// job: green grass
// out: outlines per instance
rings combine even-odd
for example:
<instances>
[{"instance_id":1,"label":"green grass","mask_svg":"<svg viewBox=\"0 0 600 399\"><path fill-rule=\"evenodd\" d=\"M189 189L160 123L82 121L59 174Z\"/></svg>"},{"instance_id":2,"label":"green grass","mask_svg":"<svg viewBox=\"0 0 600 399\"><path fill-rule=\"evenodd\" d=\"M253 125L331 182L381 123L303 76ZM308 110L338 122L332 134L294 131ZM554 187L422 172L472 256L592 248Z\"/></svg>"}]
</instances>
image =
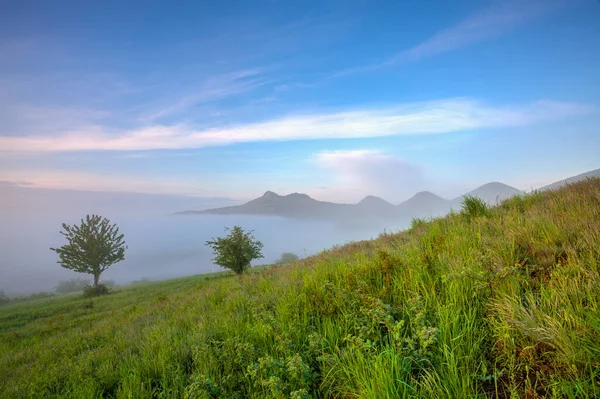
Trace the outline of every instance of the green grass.
<instances>
[{"instance_id":1,"label":"green grass","mask_svg":"<svg viewBox=\"0 0 600 399\"><path fill-rule=\"evenodd\" d=\"M122 287L105 297L84 300L79 295L42 299L0 308L0 397L225 398L472 398L476 397L551 398L600 398L600 179L573 184L559 191L517 197L482 213L466 211L414 225L409 232L382 235L376 240L352 243L288 266L264 268L241 278L223 275L212 279L201 276Z\"/></svg>"}]
</instances>

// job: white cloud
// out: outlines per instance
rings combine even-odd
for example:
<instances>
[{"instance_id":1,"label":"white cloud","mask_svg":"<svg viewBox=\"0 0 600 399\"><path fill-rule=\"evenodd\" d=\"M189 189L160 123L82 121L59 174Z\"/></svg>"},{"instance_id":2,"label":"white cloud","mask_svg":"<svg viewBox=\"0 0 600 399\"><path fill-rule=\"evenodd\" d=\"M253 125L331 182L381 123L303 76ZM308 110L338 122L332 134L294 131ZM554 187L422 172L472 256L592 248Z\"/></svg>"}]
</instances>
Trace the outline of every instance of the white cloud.
<instances>
[{"instance_id":1,"label":"white cloud","mask_svg":"<svg viewBox=\"0 0 600 399\"><path fill-rule=\"evenodd\" d=\"M426 182L421 168L402 159L388 154L381 150L367 149L362 150L340 151L326 151L315 154L314 161L318 166L332 174L334 189L323 188L318 194L322 197L351 199L356 202L368 195L376 195L394 203L398 203L409 198L417 192L424 189Z\"/></svg>"},{"instance_id":2,"label":"white cloud","mask_svg":"<svg viewBox=\"0 0 600 399\"><path fill-rule=\"evenodd\" d=\"M198 130L185 125L156 125L110 135L102 126L93 126L78 130L68 131L56 136L0 136L0 149L7 152L30 151L73 151L96 150L122 151L197 148L247 142L322 139L365 138L401 135L435 134L477 129L516 127L548 122L592 111L591 107L574 103L543 101L517 106L505 107L492 107L471 99L451 99L446 100L404 104L378 108L357 109L340 112L286 116L259 123L225 126L218 128Z\"/></svg>"},{"instance_id":3,"label":"white cloud","mask_svg":"<svg viewBox=\"0 0 600 399\"><path fill-rule=\"evenodd\" d=\"M565 2L564 0L513 0L509 1L498 2L492 6L461 21L454 26L440 31L428 39L381 62L343 70L333 76L341 76L414 61L446 52L454 50L508 33L520 25L539 17L549 12Z\"/></svg>"},{"instance_id":4,"label":"white cloud","mask_svg":"<svg viewBox=\"0 0 600 399\"><path fill-rule=\"evenodd\" d=\"M179 115L196 105L221 99L249 91L273 82L273 80L268 78L263 75L264 70L258 69L247 69L211 76L203 81L199 86L194 89L190 87L186 88L187 93L170 104L155 110L140 119L148 122L153 122L172 115Z\"/></svg>"}]
</instances>

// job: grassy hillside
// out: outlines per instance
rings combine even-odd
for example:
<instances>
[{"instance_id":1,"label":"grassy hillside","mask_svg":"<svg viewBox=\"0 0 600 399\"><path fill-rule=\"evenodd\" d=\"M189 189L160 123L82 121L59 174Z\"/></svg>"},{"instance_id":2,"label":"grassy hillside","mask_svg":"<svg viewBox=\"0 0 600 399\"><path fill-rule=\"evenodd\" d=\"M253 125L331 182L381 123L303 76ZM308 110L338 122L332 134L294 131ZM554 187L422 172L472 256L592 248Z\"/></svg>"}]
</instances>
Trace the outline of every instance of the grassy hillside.
<instances>
[{"instance_id":1,"label":"grassy hillside","mask_svg":"<svg viewBox=\"0 0 600 399\"><path fill-rule=\"evenodd\" d=\"M90 300L72 296L10 306L0 309L0 398L38 397L201 398L388 398L407 397L440 398L506 397L525 398L551 397L600 398L600 179L577 183L557 191L515 198L488 211L473 206L470 214L455 214L428 223L416 222L410 231L340 247L296 265L268 268L241 278L229 277L207 280L202 276L122 288L111 295Z\"/></svg>"}]
</instances>

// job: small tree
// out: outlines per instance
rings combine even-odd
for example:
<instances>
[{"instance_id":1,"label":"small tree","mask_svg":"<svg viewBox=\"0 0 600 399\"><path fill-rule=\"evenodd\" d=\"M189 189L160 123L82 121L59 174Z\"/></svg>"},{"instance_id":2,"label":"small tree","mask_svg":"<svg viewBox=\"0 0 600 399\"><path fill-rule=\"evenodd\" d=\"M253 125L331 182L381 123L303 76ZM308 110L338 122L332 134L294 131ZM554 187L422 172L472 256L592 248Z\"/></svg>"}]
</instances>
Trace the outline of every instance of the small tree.
<instances>
[{"instance_id":1,"label":"small tree","mask_svg":"<svg viewBox=\"0 0 600 399\"><path fill-rule=\"evenodd\" d=\"M256 240L252 234L253 230L245 232L240 226L234 226L233 229L226 228L225 230L230 232L228 236L224 238L216 238L206 242L206 245L210 246L213 250L215 257L213 261L218 265L231 270L240 275L249 267L252 260L264 257L261 252L263 245L260 241Z\"/></svg>"},{"instance_id":2,"label":"small tree","mask_svg":"<svg viewBox=\"0 0 600 399\"><path fill-rule=\"evenodd\" d=\"M126 248L123 234L119 234L119 230L115 223L111 225L109 220L97 215L88 215L81 222L80 226L63 224L63 231L59 232L67 238L68 243L59 248L49 248L59 254L60 259L58 263L63 267L81 273L93 274L93 287L97 289L100 276L102 272L112 265L123 260Z\"/></svg>"},{"instance_id":3,"label":"small tree","mask_svg":"<svg viewBox=\"0 0 600 399\"><path fill-rule=\"evenodd\" d=\"M290 252L284 252L277 261L274 262L277 264L286 264L298 261L299 257L295 254Z\"/></svg>"}]
</instances>

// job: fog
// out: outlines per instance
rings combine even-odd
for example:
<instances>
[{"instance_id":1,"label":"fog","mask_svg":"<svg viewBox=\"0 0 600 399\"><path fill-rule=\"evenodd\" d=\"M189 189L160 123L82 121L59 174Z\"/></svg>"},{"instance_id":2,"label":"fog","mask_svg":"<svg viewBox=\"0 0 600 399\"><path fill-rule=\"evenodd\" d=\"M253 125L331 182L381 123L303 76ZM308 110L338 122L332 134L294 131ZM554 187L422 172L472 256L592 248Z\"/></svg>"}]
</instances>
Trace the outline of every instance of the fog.
<instances>
[{"instance_id":1,"label":"fog","mask_svg":"<svg viewBox=\"0 0 600 399\"><path fill-rule=\"evenodd\" d=\"M75 224L88 213L97 213L116 223L124 235L128 247L125 260L112 266L102 274L102 279L112 279L119 285L143 278L154 280L223 270L212 264L212 252L205 244L206 240L226 234L224 228L239 225L246 229L253 229L255 237L264 243L263 258L252 264L272 263L284 252L292 252L302 257L317 253L334 245L356 240L375 238L383 229L394 230L405 228L407 223L397 221L375 225L351 224L322 220L305 220L274 217L236 215L174 215L178 211L229 205L236 201L219 198L214 199L151 195L82 192L2 186L0 191L0 287L9 295L19 295L43 291L52 291L59 281L77 277L89 277L63 268L57 262L59 256L48 248L63 245L66 241L60 233L62 223Z\"/></svg>"}]
</instances>

